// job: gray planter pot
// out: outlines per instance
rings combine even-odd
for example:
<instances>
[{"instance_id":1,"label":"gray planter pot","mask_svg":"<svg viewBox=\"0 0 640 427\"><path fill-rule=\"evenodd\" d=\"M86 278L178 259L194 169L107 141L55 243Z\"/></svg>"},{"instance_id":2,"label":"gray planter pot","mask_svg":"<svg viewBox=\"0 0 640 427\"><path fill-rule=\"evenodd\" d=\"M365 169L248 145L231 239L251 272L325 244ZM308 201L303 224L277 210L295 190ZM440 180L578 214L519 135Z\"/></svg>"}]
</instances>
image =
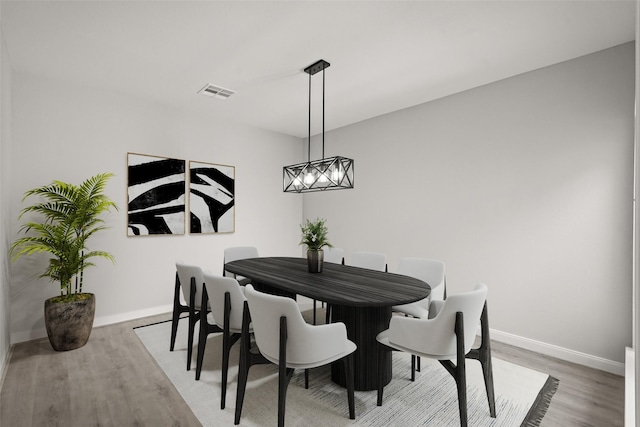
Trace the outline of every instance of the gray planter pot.
<instances>
[{"instance_id":1,"label":"gray planter pot","mask_svg":"<svg viewBox=\"0 0 640 427\"><path fill-rule=\"evenodd\" d=\"M59 351L66 351L76 349L85 345L89 338L92 329L95 311L95 294L87 294L91 297L85 300L57 303L52 302L53 297L45 301L44 308L44 316L47 333L50 342L54 350Z\"/></svg>"},{"instance_id":2,"label":"gray planter pot","mask_svg":"<svg viewBox=\"0 0 640 427\"><path fill-rule=\"evenodd\" d=\"M322 272L323 265L324 259L324 253L322 249L316 251L314 250L308 250L307 253L308 268L309 272L314 273L318 273Z\"/></svg>"}]
</instances>

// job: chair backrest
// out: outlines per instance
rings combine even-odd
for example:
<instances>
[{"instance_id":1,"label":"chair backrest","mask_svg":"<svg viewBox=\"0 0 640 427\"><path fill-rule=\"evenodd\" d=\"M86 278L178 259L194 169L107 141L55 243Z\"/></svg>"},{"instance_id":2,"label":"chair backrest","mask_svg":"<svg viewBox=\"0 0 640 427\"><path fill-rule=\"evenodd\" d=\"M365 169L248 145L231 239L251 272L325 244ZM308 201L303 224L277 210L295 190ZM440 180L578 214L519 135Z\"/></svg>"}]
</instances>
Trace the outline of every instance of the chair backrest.
<instances>
[{"instance_id":1,"label":"chair backrest","mask_svg":"<svg viewBox=\"0 0 640 427\"><path fill-rule=\"evenodd\" d=\"M287 297L277 296L256 291L252 285L247 285L245 289L256 343L262 354L273 363L279 363L279 348L280 320L281 316L285 316L287 320L287 333L286 352L287 364L304 364L313 361L322 361L331 356L336 346L344 346L344 344L334 339L322 340L322 334L318 335L318 328L322 329L326 327L341 327L344 331L344 339L346 343L346 330L343 324L338 323L327 325L312 326L306 323L295 300Z\"/></svg>"},{"instance_id":2,"label":"chair backrest","mask_svg":"<svg viewBox=\"0 0 640 427\"><path fill-rule=\"evenodd\" d=\"M238 330L242 328L242 322L244 302L246 299L244 293L236 279L212 274L211 272L205 271L203 275L204 279L204 283L209 299L212 314L216 323L220 328L224 328L224 313L225 295L228 291L230 295L230 308L229 329Z\"/></svg>"},{"instance_id":3,"label":"chair backrest","mask_svg":"<svg viewBox=\"0 0 640 427\"><path fill-rule=\"evenodd\" d=\"M195 282L194 309L199 309L201 304L203 279L203 272L200 266L185 263L181 261L176 261L176 268L183 296L187 305L190 305L191 291L191 279L195 277Z\"/></svg>"},{"instance_id":4,"label":"chair backrest","mask_svg":"<svg viewBox=\"0 0 640 427\"><path fill-rule=\"evenodd\" d=\"M323 249L324 255L324 261L334 263L340 264L344 264L344 253L343 249L332 247L326 247Z\"/></svg>"},{"instance_id":5,"label":"chair backrest","mask_svg":"<svg viewBox=\"0 0 640 427\"><path fill-rule=\"evenodd\" d=\"M429 298L431 300L444 300L445 276L445 266L444 262L432 259L412 257L406 257L400 259L397 273L416 278L425 282L431 286L431 292Z\"/></svg>"},{"instance_id":6,"label":"chair backrest","mask_svg":"<svg viewBox=\"0 0 640 427\"><path fill-rule=\"evenodd\" d=\"M432 319L426 320L428 322L432 322L433 328L430 332L426 345L431 348L428 352L432 354L440 354L447 355L456 353L455 325L457 312L463 312L464 329L464 342L465 354L470 351L474 343L478 327L482 313L487 297L488 289L485 284L480 283L475 286L473 291L465 293L450 295L443 301L434 301L431 305L439 305L438 314ZM414 319L420 321L424 320Z\"/></svg>"},{"instance_id":7,"label":"chair backrest","mask_svg":"<svg viewBox=\"0 0 640 427\"><path fill-rule=\"evenodd\" d=\"M251 258L255 258L259 257L258 251L256 247L248 246L240 246L238 247L234 247L226 248L224 251L223 270L224 276L231 277L235 277L235 275L224 270L224 265L225 263L243 259Z\"/></svg>"},{"instance_id":8,"label":"chair backrest","mask_svg":"<svg viewBox=\"0 0 640 427\"><path fill-rule=\"evenodd\" d=\"M373 252L359 251L353 253L350 260L349 265L352 266L385 272L387 269L386 255L381 253Z\"/></svg>"}]
</instances>

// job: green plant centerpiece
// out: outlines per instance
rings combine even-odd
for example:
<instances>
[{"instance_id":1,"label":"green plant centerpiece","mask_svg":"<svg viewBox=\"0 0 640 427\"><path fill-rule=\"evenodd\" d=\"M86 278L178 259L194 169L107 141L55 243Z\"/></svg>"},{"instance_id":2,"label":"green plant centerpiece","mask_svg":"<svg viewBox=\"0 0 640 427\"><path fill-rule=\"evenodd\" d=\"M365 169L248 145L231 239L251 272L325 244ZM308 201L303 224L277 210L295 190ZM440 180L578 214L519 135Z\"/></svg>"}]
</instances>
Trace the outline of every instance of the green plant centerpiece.
<instances>
[{"instance_id":1,"label":"green plant centerpiece","mask_svg":"<svg viewBox=\"0 0 640 427\"><path fill-rule=\"evenodd\" d=\"M45 270L40 276L60 285L60 295L45 301L45 324L52 347L57 351L71 350L85 345L91 332L95 310L95 295L83 292L83 274L85 269L95 265L90 261L97 256L115 262L114 257L110 253L97 250L88 250L87 241L99 231L106 229L101 215L113 209L118 210L117 205L103 193L108 180L114 175L110 173L101 173L86 180L80 186L59 181L27 191L24 196L23 201L32 196L40 197L39 201L22 209L19 219L29 213L38 214L43 218L39 221L30 221L23 224L19 232L26 234L14 242L11 248L11 253L14 261L24 255L47 253L52 255Z\"/></svg>"},{"instance_id":2,"label":"green plant centerpiece","mask_svg":"<svg viewBox=\"0 0 640 427\"><path fill-rule=\"evenodd\" d=\"M323 246L332 247L328 240L328 229L326 225L326 220L317 218L314 222L307 219L305 224L301 224L302 239L300 243L302 245L306 245L307 249L307 256L309 272L316 273L320 273L322 270L324 257Z\"/></svg>"}]
</instances>

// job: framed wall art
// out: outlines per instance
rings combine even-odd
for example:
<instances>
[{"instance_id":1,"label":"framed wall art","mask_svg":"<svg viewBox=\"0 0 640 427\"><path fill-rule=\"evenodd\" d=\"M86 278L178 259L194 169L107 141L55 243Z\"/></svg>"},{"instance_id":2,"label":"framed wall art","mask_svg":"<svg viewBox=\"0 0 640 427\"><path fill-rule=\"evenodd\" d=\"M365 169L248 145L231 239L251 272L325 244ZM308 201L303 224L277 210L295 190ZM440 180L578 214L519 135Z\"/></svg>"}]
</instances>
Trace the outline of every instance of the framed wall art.
<instances>
[{"instance_id":1,"label":"framed wall art","mask_svg":"<svg viewBox=\"0 0 640 427\"><path fill-rule=\"evenodd\" d=\"M215 233L229 233L235 231L235 167L231 166L189 161L189 175L190 179L189 190L189 225L190 233L196 234Z\"/></svg>"},{"instance_id":2,"label":"framed wall art","mask_svg":"<svg viewBox=\"0 0 640 427\"><path fill-rule=\"evenodd\" d=\"M128 171L128 236L175 234L185 234L185 213L186 209L185 200L185 160L167 158L131 153L127 153Z\"/></svg>"}]
</instances>

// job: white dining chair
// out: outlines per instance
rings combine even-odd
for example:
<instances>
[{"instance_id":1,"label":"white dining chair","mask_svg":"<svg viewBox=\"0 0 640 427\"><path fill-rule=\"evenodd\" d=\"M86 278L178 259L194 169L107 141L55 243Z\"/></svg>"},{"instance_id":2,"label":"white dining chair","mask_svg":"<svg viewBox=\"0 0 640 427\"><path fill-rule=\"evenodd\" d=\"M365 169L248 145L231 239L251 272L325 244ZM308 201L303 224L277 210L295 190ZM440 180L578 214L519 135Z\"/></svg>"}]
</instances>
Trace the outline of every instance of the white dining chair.
<instances>
[{"instance_id":1,"label":"white dining chair","mask_svg":"<svg viewBox=\"0 0 640 427\"><path fill-rule=\"evenodd\" d=\"M393 306L392 311L399 312L417 318L428 316L429 306L430 302L436 300L444 300L446 283L445 268L444 262L432 259L411 257L400 258L397 273L416 278L425 282L431 287L431 291L428 297L416 302L401 305Z\"/></svg>"},{"instance_id":2,"label":"white dining chair","mask_svg":"<svg viewBox=\"0 0 640 427\"><path fill-rule=\"evenodd\" d=\"M386 255L377 252L357 251L352 254L349 261L348 265L357 267L386 272L387 270L387 264Z\"/></svg>"},{"instance_id":3,"label":"white dining chair","mask_svg":"<svg viewBox=\"0 0 640 427\"><path fill-rule=\"evenodd\" d=\"M446 293L446 285L445 266L444 262L432 259L411 257L401 258L397 273L419 279L427 283L431 287L431 291L428 297L416 302L401 305L393 306L392 311L418 318L428 316L429 306L431 301L440 300L444 300ZM412 356L411 365L411 379L415 378L415 371L421 369L421 363L420 358L416 356Z\"/></svg>"},{"instance_id":4,"label":"white dining chair","mask_svg":"<svg viewBox=\"0 0 640 427\"><path fill-rule=\"evenodd\" d=\"M226 277L231 277L237 279L241 286L250 283L249 279L242 277L230 272L226 271L225 267L226 263L244 259L255 258L259 257L258 251L256 247L248 246L240 246L236 247L229 247L224 250L223 269L223 275Z\"/></svg>"},{"instance_id":5,"label":"white dining chair","mask_svg":"<svg viewBox=\"0 0 640 427\"><path fill-rule=\"evenodd\" d=\"M243 287L241 287L236 279L212 274L206 270L203 275L204 285L202 293L203 305L210 299L210 305L215 324L209 324L205 315L201 315L201 332L198 345L196 380L199 379L203 360L206 341L209 332L223 332L222 358L221 405L221 409L225 408L230 349L241 338L244 304L246 300Z\"/></svg>"},{"instance_id":6,"label":"white dining chair","mask_svg":"<svg viewBox=\"0 0 640 427\"><path fill-rule=\"evenodd\" d=\"M330 247L326 247L323 249L324 255L324 261L339 264L344 264L344 250L340 248Z\"/></svg>"},{"instance_id":7,"label":"white dining chair","mask_svg":"<svg viewBox=\"0 0 640 427\"><path fill-rule=\"evenodd\" d=\"M279 366L278 407L278 427L284 426L286 393L290 381L295 369L305 369L305 387L308 387L308 369L326 365L342 359L345 370L350 420L355 418L353 363L353 353L357 346L347 338L346 328L343 323L334 323L326 325L310 325L305 322L295 300L285 297L272 295L256 291L252 285L247 285L245 291L257 346L265 359ZM238 396L236 404L236 411L241 411L246 383L246 372L242 368L239 375ZM236 412L236 422L239 422L238 412Z\"/></svg>"},{"instance_id":8,"label":"white dining chair","mask_svg":"<svg viewBox=\"0 0 640 427\"><path fill-rule=\"evenodd\" d=\"M388 349L403 351L417 356L438 360L454 378L457 386L460 420L461 426L467 427L466 372L466 358L479 360L482 367L491 417L496 418L487 306L487 286L480 283L470 292L450 296L444 301L436 300L431 303L428 318L418 318L399 316L392 316L388 329L379 333L376 339L379 343L378 356L379 363L383 363L390 353ZM378 379L378 390L377 405L382 406L383 390L383 374L381 369ZM478 323L481 327L481 343L479 348L473 349Z\"/></svg>"},{"instance_id":9,"label":"white dining chair","mask_svg":"<svg viewBox=\"0 0 640 427\"><path fill-rule=\"evenodd\" d=\"M188 312L188 336L187 359L187 370L190 370L193 348L193 341L195 329L195 325L200 318L200 312L205 311L205 316L209 309L206 305L203 310L201 309L203 278L203 271L199 266L185 263L181 261L176 261L176 275L174 295L171 331L170 351L174 350L180 313ZM180 298L180 289L186 304L182 304Z\"/></svg>"}]
</instances>

